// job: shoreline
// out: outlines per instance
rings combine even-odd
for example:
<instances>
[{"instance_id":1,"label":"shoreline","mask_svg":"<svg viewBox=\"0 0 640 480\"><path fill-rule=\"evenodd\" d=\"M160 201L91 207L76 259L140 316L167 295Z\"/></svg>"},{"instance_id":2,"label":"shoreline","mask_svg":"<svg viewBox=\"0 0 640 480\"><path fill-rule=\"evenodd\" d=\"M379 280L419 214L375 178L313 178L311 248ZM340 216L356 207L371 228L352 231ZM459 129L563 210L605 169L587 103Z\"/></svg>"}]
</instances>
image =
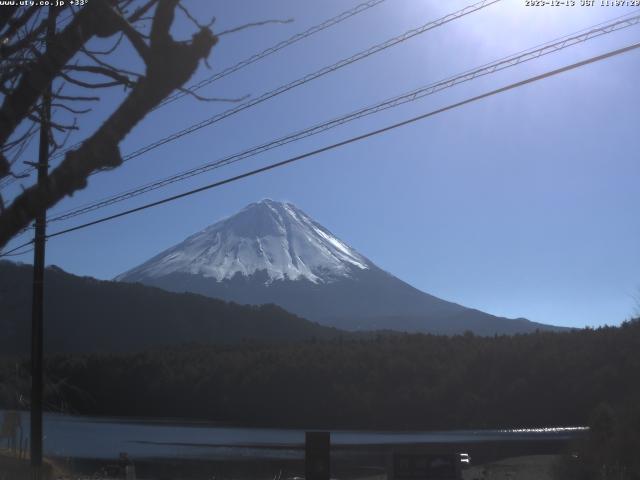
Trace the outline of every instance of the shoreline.
<instances>
[{"instance_id":1,"label":"shoreline","mask_svg":"<svg viewBox=\"0 0 640 480\"><path fill-rule=\"evenodd\" d=\"M228 428L262 430L295 431L325 431L350 433L354 432L394 434L434 434L455 432L460 433L500 433L523 434L539 434L559 432L582 432L588 430L588 426L578 425L562 425L551 427L531 426L523 427L522 425L510 427L501 426L497 427L484 426L480 427L431 428L388 428L345 426L324 426L282 425L267 423L243 423L191 418L187 417L148 417L82 413L71 413L52 411L43 411L44 416L57 417L80 421L93 421L97 423L118 423L143 425L176 426L211 428ZM29 417L29 410L16 410L23 416ZM0 406L0 413L11 410Z\"/></svg>"},{"instance_id":2,"label":"shoreline","mask_svg":"<svg viewBox=\"0 0 640 480\"><path fill-rule=\"evenodd\" d=\"M356 479L369 477L386 478L386 471L391 454L394 450L406 447L414 450L418 448L428 453L469 453L472 463L465 471L472 472L488 471L535 470L524 465L522 459L538 467L542 459L556 459L567 451L571 441L538 441L510 442L500 441L483 444L465 442L453 444L434 443L430 444L392 445L377 445L374 449L367 445L342 446L332 447L331 455L332 473L335 478ZM222 459L183 457L150 457L132 458L139 478L180 478L197 480L204 479L209 480L212 476L230 478L246 479L251 478L271 480L281 470L283 477L301 475L304 471L304 455L301 451L300 458L266 458ZM75 475L91 475L103 468L117 464L117 459L47 457L49 461L63 471L71 472ZM477 478L471 476L463 478Z\"/></svg>"},{"instance_id":3,"label":"shoreline","mask_svg":"<svg viewBox=\"0 0 640 480\"><path fill-rule=\"evenodd\" d=\"M551 479L554 466L560 456L568 451L570 441L546 441L512 442L501 441L482 444L465 442L452 445L439 443L405 445L412 450L418 448L426 452L439 453L465 452L471 456L471 465L463 470L463 479L468 480L477 478L502 479L512 478L544 480ZM292 459L273 459L255 458L233 459L215 459L180 457L133 458L138 478L159 480L180 478L186 480L209 480L214 476L218 478L245 480L251 479L272 480L277 473L284 479L304 475L304 457ZM401 448L396 445L379 445L375 447L357 445L345 447L332 447L331 462L332 478L350 480L386 480L391 451ZM75 479L93 475L108 467L117 465L118 459L80 458L47 456L45 460L54 475L50 478ZM28 459L19 460L12 458L5 452L0 452L0 473L14 473L13 479L28 478Z\"/></svg>"}]
</instances>

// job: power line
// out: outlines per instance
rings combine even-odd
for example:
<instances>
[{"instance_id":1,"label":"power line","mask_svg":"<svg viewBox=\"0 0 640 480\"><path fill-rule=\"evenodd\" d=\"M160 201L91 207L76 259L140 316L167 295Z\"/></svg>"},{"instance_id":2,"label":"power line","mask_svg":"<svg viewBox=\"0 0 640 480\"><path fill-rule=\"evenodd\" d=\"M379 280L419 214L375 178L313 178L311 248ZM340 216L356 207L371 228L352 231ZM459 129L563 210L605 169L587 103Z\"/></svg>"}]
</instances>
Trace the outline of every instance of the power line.
<instances>
[{"instance_id":1,"label":"power line","mask_svg":"<svg viewBox=\"0 0 640 480\"><path fill-rule=\"evenodd\" d=\"M302 40L339 23L353 16L363 12L381 3L386 0L370 0L370 1L360 4L304 31L296 34L283 41L282 41L231 66L187 88L189 92L194 92L223 78L262 59ZM158 105L157 109L165 105L185 96L188 92L177 92L168 97Z\"/></svg>"},{"instance_id":2,"label":"power line","mask_svg":"<svg viewBox=\"0 0 640 480\"><path fill-rule=\"evenodd\" d=\"M380 134L456 108L547 78L625 53L640 48L640 42L615 50L535 76L508 85L415 117L339 142L278 162L235 176L153 202L89 222L49 234L46 238L51 238L82 229L163 204L252 176L331 150ZM33 243L31 241L14 248L0 255L1 258Z\"/></svg>"},{"instance_id":3,"label":"power line","mask_svg":"<svg viewBox=\"0 0 640 480\"><path fill-rule=\"evenodd\" d=\"M161 146L206 127L242 111L257 105L288 91L356 62L387 49L426 32L487 7L501 0L483 0L457 11L425 24L417 28L409 30L404 33L337 62L265 93L254 99L249 100L180 131L159 140L126 155L122 161L128 161Z\"/></svg>"},{"instance_id":4,"label":"power line","mask_svg":"<svg viewBox=\"0 0 640 480\"><path fill-rule=\"evenodd\" d=\"M640 14L632 17L607 23L602 23L584 30L579 34L571 34L541 45L483 65L479 67L428 85L342 116L226 157L145 185L61 213L51 218L50 222L66 220L137 196L242 160L290 143L312 136L355 120L370 115L411 102L467 81L511 67L598 37L640 23Z\"/></svg>"},{"instance_id":5,"label":"power line","mask_svg":"<svg viewBox=\"0 0 640 480\"><path fill-rule=\"evenodd\" d=\"M31 249L26 250L23 252L16 253L10 254L4 254L0 256L2 257L15 257L24 255L33 252L34 248L29 248Z\"/></svg>"},{"instance_id":6,"label":"power line","mask_svg":"<svg viewBox=\"0 0 640 480\"><path fill-rule=\"evenodd\" d=\"M152 143L138 149L124 156L123 161L129 161L161 146L206 127L277 96L351 64L431 30L497 3L502 0L483 0L446 15L436 20L427 23L421 26L407 31L402 34L392 38L321 69L264 93L260 96L242 103L184 129L162 138ZM54 157L65 154L68 149L57 153Z\"/></svg>"},{"instance_id":7,"label":"power line","mask_svg":"<svg viewBox=\"0 0 640 480\"><path fill-rule=\"evenodd\" d=\"M556 69L549 71L467 99L376 130L360 135L278 162L238 175L150 203L79 225L49 234L46 238L51 238L82 229L167 203L252 176L290 164L306 158L375 136L453 109L508 91L572 70L640 48L640 42Z\"/></svg>"},{"instance_id":8,"label":"power line","mask_svg":"<svg viewBox=\"0 0 640 480\"><path fill-rule=\"evenodd\" d=\"M481 0L481 1L427 23L417 28L409 30L404 33L337 62L305 76L264 93L260 96L242 103L236 106L219 113L205 120L165 137L123 156L123 162L127 162L161 146L176 140L261 103L277 96L367 57L403 42L409 39L450 22L487 7L502 0ZM51 156L53 160L78 147L82 142L66 148ZM0 188L4 188L15 181L15 177L10 177L4 184L0 183ZM34 169L28 168L18 174L22 176L27 175Z\"/></svg>"},{"instance_id":9,"label":"power line","mask_svg":"<svg viewBox=\"0 0 640 480\"><path fill-rule=\"evenodd\" d=\"M382 3L387 0L369 0L309 28L303 32L297 33L285 40L280 42L233 65L228 67L217 73L187 88L187 92L177 92L170 96L153 109L155 110L186 95L227 76L277 52L302 40L329 28ZM16 177L6 177L0 181L0 189L4 188L16 181ZM82 144L82 141L62 150L51 157L57 158L64 154L68 151L76 148ZM33 167L29 167L18 173L19 178L34 171ZM74 15L71 15L62 20L61 23L67 20Z\"/></svg>"},{"instance_id":10,"label":"power line","mask_svg":"<svg viewBox=\"0 0 640 480\"><path fill-rule=\"evenodd\" d=\"M15 247L5 252L1 253L0 254L0 258L5 257L22 255L30 252L33 251L33 247L23 252L15 253L13 252L16 252L21 249L29 246L33 244L35 242L32 240L28 241Z\"/></svg>"}]
</instances>

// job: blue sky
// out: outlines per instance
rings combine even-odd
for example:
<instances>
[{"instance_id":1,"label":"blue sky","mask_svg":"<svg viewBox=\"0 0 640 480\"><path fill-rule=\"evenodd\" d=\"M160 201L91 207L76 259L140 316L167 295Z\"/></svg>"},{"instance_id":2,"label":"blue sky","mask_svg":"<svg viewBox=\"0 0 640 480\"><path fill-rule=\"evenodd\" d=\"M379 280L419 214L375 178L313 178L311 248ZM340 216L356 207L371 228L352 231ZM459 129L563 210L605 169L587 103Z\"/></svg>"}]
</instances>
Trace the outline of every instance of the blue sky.
<instances>
[{"instance_id":1,"label":"blue sky","mask_svg":"<svg viewBox=\"0 0 640 480\"><path fill-rule=\"evenodd\" d=\"M433 295L495 314L567 326L617 324L633 315L640 286L640 191L636 184L640 174L638 122L640 54L639 50L551 78L292 165L138 214L49 240L46 261L73 273L109 279L253 201L266 197L293 202L346 242L396 276ZM87 189L60 203L51 214L193 167L632 11L622 7L526 7L521 0L504 1L407 41L140 157L116 170L93 176ZM388 0L382 4L211 85L202 92L217 97L255 96L472 3L454 0ZM640 40L639 25L466 84L245 161L55 226L53 231L201 185L380 127L536 74ZM203 20L215 15L217 32L254 20L294 18L290 24L269 25L222 37L210 56L211 71L203 67L193 80L207 76L359 3L355 1L191 1L185 3ZM120 146L123 154L230 107L226 103L202 103L187 97L149 115ZM78 140L93 130L123 95L120 90L109 92L91 115L83 116ZM176 36L186 37L194 28L179 15L175 27ZM135 55L123 47L118 62L135 67ZM30 262L30 254L17 259Z\"/></svg>"}]
</instances>

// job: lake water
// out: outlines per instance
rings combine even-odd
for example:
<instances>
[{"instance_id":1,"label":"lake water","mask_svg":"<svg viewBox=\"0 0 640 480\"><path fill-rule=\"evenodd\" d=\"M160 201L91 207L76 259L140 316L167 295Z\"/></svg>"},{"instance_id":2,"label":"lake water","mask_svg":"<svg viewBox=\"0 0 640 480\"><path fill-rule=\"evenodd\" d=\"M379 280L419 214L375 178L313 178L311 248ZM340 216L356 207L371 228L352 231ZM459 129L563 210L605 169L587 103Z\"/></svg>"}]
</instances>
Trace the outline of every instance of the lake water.
<instances>
[{"instance_id":1,"label":"lake water","mask_svg":"<svg viewBox=\"0 0 640 480\"><path fill-rule=\"evenodd\" d=\"M127 452L134 458L147 457L221 459L294 459L303 457L304 430L219 426L203 423L166 422L53 414L44 414L44 448L46 456L85 458L115 458L121 452ZM336 447L416 444L421 443L464 443L475 442L537 440L561 440L573 438L584 432L584 426L540 429L406 432L374 431L331 431L331 444ZM21 416L23 430L26 437L29 433L29 412L23 412ZM4 412L0 411L0 419Z\"/></svg>"}]
</instances>

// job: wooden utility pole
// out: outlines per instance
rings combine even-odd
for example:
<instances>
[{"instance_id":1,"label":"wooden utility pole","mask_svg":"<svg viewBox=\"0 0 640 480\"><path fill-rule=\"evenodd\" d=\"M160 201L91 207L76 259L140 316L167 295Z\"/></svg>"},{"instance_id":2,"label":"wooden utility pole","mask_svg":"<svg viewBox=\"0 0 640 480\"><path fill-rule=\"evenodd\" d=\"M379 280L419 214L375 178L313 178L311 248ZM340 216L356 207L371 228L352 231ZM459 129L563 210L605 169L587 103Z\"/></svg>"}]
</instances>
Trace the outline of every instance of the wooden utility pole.
<instances>
[{"instance_id":1,"label":"wooden utility pole","mask_svg":"<svg viewBox=\"0 0 640 480\"><path fill-rule=\"evenodd\" d=\"M31 381L30 452L32 472L32 480L41 480L43 470L42 466L43 448L43 312L46 224L46 208L42 208L35 219L32 313L31 367ZM45 189L48 181L48 163L49 157L51 101L52 90L50 82L42 95L42 104L40 114L39 156L37 165L37 182L39 188ZM55 31L55 18L53 6L49 6L47 32L47 49L49 49L51 38Z\"/></svg>"}]
</instances>

